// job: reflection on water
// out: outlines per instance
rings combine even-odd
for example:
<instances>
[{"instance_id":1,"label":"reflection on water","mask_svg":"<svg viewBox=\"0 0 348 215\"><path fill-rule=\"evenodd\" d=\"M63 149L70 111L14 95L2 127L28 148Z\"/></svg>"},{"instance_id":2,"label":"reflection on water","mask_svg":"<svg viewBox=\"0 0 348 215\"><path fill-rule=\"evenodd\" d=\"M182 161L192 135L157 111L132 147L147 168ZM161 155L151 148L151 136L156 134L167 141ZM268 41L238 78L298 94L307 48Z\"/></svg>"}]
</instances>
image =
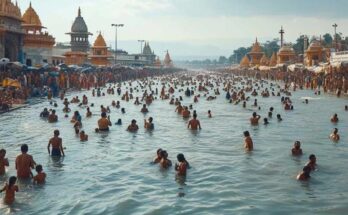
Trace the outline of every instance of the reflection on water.
<instances>
[{"instance_id":1,"label":"reflection on water","mask_svg":"<svg viewBox=\"0 0 348 215\"><path fill-rule=\"evenodd\" d=\"M193 131L187 129L187 122L174 112L175 106L168 104L169 100L156 100L148 107L149 111L145 118L154 117L155 131L145 131L141 123L138 133L130 133L125 130L133 118L142 123L144 116L140 111L141 105L135 106L132 101L127 103L117 95L107 95L103 97L91 97L91 92L74 93L69 97L86 94L89 98L89 102L96 105L90 108L94 116L89 119L85 118L85 109L72 104L70 109L80 111L83 119L84 130L89 136L89 141L81 143L76 135L69 118L64 118L63 107L59 99L57 111L60 121L52 125L38 118L40 112L44 107L53 108L47 101L0 116L0 148L6 148L10 164L7 175L0 178L1 185L11 176L16 174L14 166L16 155L20 153L20 144L29 143L29 154L33 155L36 162L42 164L47 176L47 182L43 187L33 186L31 182L19 182L21 189L16 195L16 203L10 207L0 203L0 214L161 214L257 214L264 210L269 214L303 214L305 210L309 214L315 214L319 211L324 214L342 214L348 202L346 196L348 189L346 182L348 175L346 168L348 148L348 114L343 110L348 100L344 98L338 99L326 95L314 96L312 91L295 91L292 98L295 109L291 112L284 111L280 103L280 97L261 98L257 97L261 110L257 110L251 106L253 99L247 104L246 110L240 105L230 104L225 98L225 94L220 86L221 95L215 100L207 101L202 95L197 103L193 103L193 98L183 96L183 105L192 105L197 112L203 130ZM188 170L186 178L177 178L173 167L162 171L158 166L148 164L155 157L157 148L166 149L173 164L178 153L184 153L187 160L195 167ZM47 152L47 143L54 130L59 128L67 156L58 158L48 157ZM123 126L112 125L110 132L95 133L101 105L110 106L112 123L122 118ZM294 179L312 153L316 155L321 171L314 172L309 182L299 182ZM250 126L249 119L254 111L266 118L270 106L275 107L269 126ZM255 151L246 153L243 147L243 134L244 130L249 130L253 139ZM290 152L295 140L301 141L304 156L292 157ZM327 138L334 127L338 127L341 134L341 140L334 144ZM120 109L111 107L111 100L120 101L122 107L126 107L126 114L122 114ZM329 119L333 113L337 113L341 121L336 125L331 124ZM313 97L307 105L302 102L304 97ZM284 120L279 123L275 117L278 112ZM211 110L214 118L208 118L206 110ZM139 91L135 96L141 96Z\"/></svg>"}]
</instances>

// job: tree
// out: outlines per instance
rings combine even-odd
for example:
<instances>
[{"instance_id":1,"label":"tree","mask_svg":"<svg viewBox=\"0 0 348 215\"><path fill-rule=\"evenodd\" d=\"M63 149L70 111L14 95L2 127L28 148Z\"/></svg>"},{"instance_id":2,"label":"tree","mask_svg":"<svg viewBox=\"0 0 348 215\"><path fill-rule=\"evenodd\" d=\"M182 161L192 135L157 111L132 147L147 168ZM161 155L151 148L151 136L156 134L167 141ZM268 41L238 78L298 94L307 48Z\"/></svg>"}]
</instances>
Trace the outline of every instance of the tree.
<instances>
[{"instance_id":1,"label":"tree","mask_svg":"<svg viewBox=\"0 0 348 215\"><path fill-rule=\"evenodd\" d=\"M304 43L305 37L306 36L302 35L300 37L296 39L296 43L293 46L293 48L296 54L303 54L305 50L304 49Z\"/></svg>"},{"instance_id":2,"label":"tree","mask_svg":"<svg viewBox=\"0 0 348 215\"><path fill-rule=\"evenodd\" d=\"M331 47L332 45L333 39L331 35L332 34L327 33L323 35L323 42L326 47Z\"/></svg>"},{"instance_id":3,"label":"tree","mask_svg":"<svg viewBox=\"0 0 348 215\"><path fill-rule=\"evenodd\" d=\"M280 47L278 44L279 40L280 39L274 39L271 41L267 41L267 42L263 44L263 49L265 53L265 55L269 58L270 58L274 52L278 52L278 51Z\"/></svg>"},{"instance_id":4,"label":"tree","mask_svg":"<svg viewBox=\"0 0 348 215\"><path fill-rule=\"evenodd\" d=\"M220 64L224 64L228 63L228 59L224 56L220 56L218 60L219 65Z\"/></svg>"}]
</instances>

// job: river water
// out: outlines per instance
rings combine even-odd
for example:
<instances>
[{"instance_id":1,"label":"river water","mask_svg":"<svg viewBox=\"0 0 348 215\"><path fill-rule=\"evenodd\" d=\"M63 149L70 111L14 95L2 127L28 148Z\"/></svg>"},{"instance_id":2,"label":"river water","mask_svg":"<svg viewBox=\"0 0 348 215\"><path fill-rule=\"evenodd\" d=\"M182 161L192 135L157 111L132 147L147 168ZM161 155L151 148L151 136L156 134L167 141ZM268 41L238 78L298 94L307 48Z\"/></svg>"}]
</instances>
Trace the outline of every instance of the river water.
<instances>
[{"instance_id":1,"label":"river water","mask_svg":"<svg viewBox=\"0 0 348 215\"><path fill-rule=\"evenodd\" d=\"M75 134L70 122L71 112L68 119L63 117L61 100L57 109L60 118L58 123L50 124L38 117L44 107L51 107L47 101L8 113L0 116L0 148L6 148L10 164L7 174L0 178L0 183L4 183L8 177L15 174L14 164L15 158L20 152L20 145L26 143L36 162L42 164L47 175L47 183L42 186L35 186L28 182L18 182L20 190L16 195L16 202L10 207L0 202L0 214L177 214L348 214L348 167L348 112L344 112L344 105L348 105L348 100L344 98L339 99L328 95L317 96L311 91L305 90L293 92L292 100L295 108L293 111L283 111L280 101L280 97L258 98L258 102L262 109L257 113L266 118L269 107L274 106L274 116L269 125L251 126L248 120L255 109L251 107L251 101L245 110L241 105L230 104L225 98L225 94L220 88L221 95L216 100L206 101L203 97L194 107L197 111L202 127L202 131L192 132L186 128L187 122L174 112L175 108L168 100L156 100L149 107L149 113L145 116L140 112L141 106L136 106L131 102L122 101L119 95L108 95L101 97L92 97L90 91L79 92L68 95L69 101L73 96L86 94L95 106L91 110L94 115L88 119L84 117L86 110L71 104L71 110L79 110L83 117L84 129L89 136L89 141L82 143ZM175 163L177 153L184 153L192 167L188 172L185 184L176 182L174 168L164 171L151 163L156 151L160 147L168 151L170 159ZM124 121L122 126L113 125L109 134L98 134L94 132L100 112L99 105L111 105L111 100L121 100L121 106L126 108L126 114L122 114L119 109L111 108L111 118L114 123L119 117ZM48 155L46 147L54 129L60 130L66 155L62 160L54 160ZM318 169L308 182L299 182L295 178L306 162L311 152L317 156ZM255 151L247 154L243 149L243 134L244 130L249 130L253 139ZM304 155L300 157L292 157L290 151L295 140L301 140ZM152 133L143 130L143 119L150 116L154 117L155 129ZM132 118L137 119L140 129L136 134L125 131ZM337 143L332 143L328 137L334 127L338 128L342 139ZM330 116L336 112L341 121L335 125L330 122ZM191 104L194 99L183 96L183 105ZM274 117L279 112L284 120L278 123ZM212 110L213 118L207 118L208 109ZM304 97L309 97L309 104L303 104ZM176 91L176 95L183 94Z\"/></svg>"}]
</instances>

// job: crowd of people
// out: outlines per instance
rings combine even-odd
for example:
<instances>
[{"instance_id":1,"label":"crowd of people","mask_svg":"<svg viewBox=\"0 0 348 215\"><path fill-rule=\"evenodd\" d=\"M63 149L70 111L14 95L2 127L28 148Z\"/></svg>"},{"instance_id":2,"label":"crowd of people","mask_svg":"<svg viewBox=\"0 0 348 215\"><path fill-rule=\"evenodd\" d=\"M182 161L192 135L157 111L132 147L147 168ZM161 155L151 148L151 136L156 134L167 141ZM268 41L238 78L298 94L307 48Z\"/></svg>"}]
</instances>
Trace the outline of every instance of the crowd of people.
<instances>
[{"instance_id":1,"label":"crowd of people","mask_svg":"<svg viewBox=\"0 0 348 215\"><path fill-rule=\"evenodd\" d=\"M167 102L177 114L187 121L187 128L194 131L202 129L198 116L194 106L201 98L211 102L221 95L220 90L224 90L226 100L230 103L246 108L248 101L256 109L261 109L257 99L250 99L260 95L262 99L270 96L279 97L280 105L285 111L291 111L295 108L291 100L291 89L287 83L283 88L276 83L223 73L217 73L205 75L194 75L182 73L150 78L145 78L149 75L136 73L138 77L127 73L127 79L136 79L136 87L132 81L127 81L122 84L120 75L105 71L105 73L91 73L89 77L94 85L84 85L88 88L92 86L91 97L112 97L117 94L123 102L139 106L139 111L145 115L149 113L152 102ZM89 102L88 96L84 95L81 101L77 95L69 101L62 89L59 96L63 105L64 117L58 117L55 109L59 105L55 102L51 101L52 108L45 108L40 114L41 118L47 119L47 123L57 123L61 120L68 120L68 113L73 112L70 122L81 141L88 141L88 131L83 130L83 118L90 118L94 116L89 109L95 105ZM15 164L17 176L10 177L8 182L2 190L6 192L5 202L11 204L14 200L14 193L18 191L16 184L17 178L33 178L34 182L40 184L44 183L46 175L43 171L43 165L36 165L32 156L27 153L29 147L25 144L21 146L22 154L17 157ZM110 128L113 124L110 115L112 108L120 109L122 114L126 114L126 108L121 106L121 102L110 99L110 104L100 106L100 118L96 121L97 127L93 132L113 132ZM62 137L59 130L54 130L54 135L48 142L47 149L49 154L56 157L65 156ZM316 155L310 154L308 163L304 167L302 172L297 176L297 180L309 180L311 171L317 170ZM178 177L185 177L190 166L183 153L177 153L177 163L174 167ZM158 148L153 163L158 164L163 169L168 169L172 166L172 162L168 157L168 151ZM249 152L254 150L254 144L249 131L244 131L244 149ZM0 174L4 174L9 161L5 158L6 152L3 148L0 152ZM274 107L269 107L268 115L263 118L263 124L268 126L268 119L272 118L273 114L277 116L277 120L280 124L283 119L279 113L274 114ZM291 151L292 156L302 156L301 142L296 140ZM255 110L249 120L250 126L258 126L262 118ZM155 129L153 117L148 117L144 122L144 129L151 131ZM132 119L127 128L127 132L136 132L140 129L136 119ZM329 137L332 141L339 141L338 129L336 127ZM212 110L204 110L207 118L213 120ZM331 123L338 124L338 115L334 114L331 119ZM65 90L67 82L59 82L60 88ZM77 89L82 86L83 81L75 82ZM163 83L161 90L156 86L155 82ZM120 117L114 125L123 125ZM38 171L35 177L30 170L34 168ZM86 110L86 114L80 114L81 110ZM51 100L52 96L48 93L47 98ZM112 81L114 84L105 84ZM188 105L183 105L184 101ZM74 80L72 76L67 75Z\"/></svg>"}]
</instances>

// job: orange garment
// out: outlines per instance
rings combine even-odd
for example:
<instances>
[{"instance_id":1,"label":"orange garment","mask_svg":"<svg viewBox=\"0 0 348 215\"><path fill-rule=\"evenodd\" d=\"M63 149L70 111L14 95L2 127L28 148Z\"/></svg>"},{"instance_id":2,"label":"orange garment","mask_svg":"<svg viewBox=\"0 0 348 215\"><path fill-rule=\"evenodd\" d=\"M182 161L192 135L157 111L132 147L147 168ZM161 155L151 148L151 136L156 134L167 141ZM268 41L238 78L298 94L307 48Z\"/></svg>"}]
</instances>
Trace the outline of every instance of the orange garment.
<instances>
[{"instance_id":1,"label":"orange garment","mask_svg":"<svg viewBox=\"0 0 348 215\"><path fill-rule=\"evenodd\" d=\"M15 163L17 171L17 177L22 178L29 178L31 175L31 168L34 168L35 163L32 156L27 154L22 154L17 156Z\"/></svg>"}]
</instances>

